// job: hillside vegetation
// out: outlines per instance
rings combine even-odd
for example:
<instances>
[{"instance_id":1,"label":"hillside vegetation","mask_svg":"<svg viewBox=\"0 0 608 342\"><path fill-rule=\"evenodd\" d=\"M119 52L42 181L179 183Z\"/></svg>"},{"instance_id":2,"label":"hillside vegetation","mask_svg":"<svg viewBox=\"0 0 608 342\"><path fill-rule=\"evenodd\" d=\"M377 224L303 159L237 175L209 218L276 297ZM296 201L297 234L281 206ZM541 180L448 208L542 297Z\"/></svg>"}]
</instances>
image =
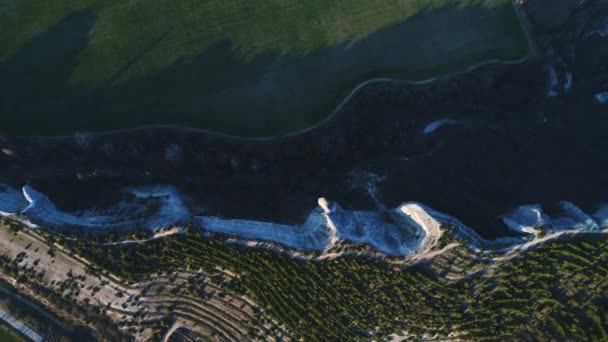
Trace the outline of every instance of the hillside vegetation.
<instances>
[{"instance_id":1,"label":"hillside vegetation","mask_svg":"<svg viewBox=\"0 0 608 342\"><path fill-rule=\"evenodd\" d=\"M462 246L435 257L431 262L403 269L392 267L386 260L351 256L330 261L314 262L294 259L272 251L254 249L228 244L217 238L205 238L192 232L188 236L175 236L152 243L107 247L81 242L67 244L77 253L94 262L99 267L134 282L159 272L164 273L186 268L208 274L223 270L232 275L227 282L221 275L213 278L227 292L249 296L294 336L312 340L365 339L370 336L387 337L394 333L418 336L459 336L466 339L485 340L499 340L509 337L516 338L594 340L606 340L608 327L608 299L605 294L608 289L608 244L605 238L577 238L573 241L558 241L526 252L512 259L483 259ZM196 296L198 285L194 283L181 290Z\"/></svg>"}]
</instances>

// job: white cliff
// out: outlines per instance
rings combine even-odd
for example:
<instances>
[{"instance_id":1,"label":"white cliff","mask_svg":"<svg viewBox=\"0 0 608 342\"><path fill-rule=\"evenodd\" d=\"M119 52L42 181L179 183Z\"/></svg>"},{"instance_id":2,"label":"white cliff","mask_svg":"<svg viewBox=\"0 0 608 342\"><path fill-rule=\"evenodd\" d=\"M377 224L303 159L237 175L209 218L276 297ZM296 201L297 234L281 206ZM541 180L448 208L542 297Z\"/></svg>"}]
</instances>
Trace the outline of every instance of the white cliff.
<instances>
[{"instance_id":1,"label":"white cliff","mask_svg":"<svg viewBox=\"0 0 608 342\"><path fill-rule=\"evenodd\" d=\"M189 210L183 202L181 194L173 186L149 186L147 187L137 187L125 189L125 192L132 194L139 199L146 201L153 201L157 203L158 207L157 211L152 214L143 224L144 228L151 230L155 230L178 223L188 221L191 215Z\"/></svg>"},{"instance_id":2,"label":"white cliff","mask_svg":"<svg viewBox=\"0 0 608 342\"><path fill-rule=\"evenodd\" d=\"M600 229L599 225L592 217L585 213L579 208L571 202L563 201L559 203L562 212L558 216L551 218L551 225L554 230L580 229L591 230L596 230Z\"/></svg>"},{"instance_id":3,"label":"white cliff","mask_svg":"<svg viewBox=\"0 0 608 342\"><path fill-rule=\"evenodd\" d=\"M26 184L23 188L23 197L29 204L20 212L27 216L34 224L50 228L77 228L87 230L91 232L119 229L131 230L137 228L143 228L151 230L157 230L190 219L190 214L183 204L177 191L171 187L161 187L134 189L127 190L138 198L146 200L151 203L143 204L122 202L113 207L106 210L88 210L80 212L69 213L58 210L48 197L40 193ZM150 211L151 207L155 207L157 211Z\"/></svg>"},{"instance_id":4,"label":"white cliff","mask_svg":"<svg viewBox=\"0 0 608 342\"><path fill-rule=\"evenodd\" d=\"M335 240L342 240L371 245L375 250L388 255L406 255L419 248L420 242L424 236L423 232L418 224L402 211L398 209L387 211L383 217L382 213L371 211L351 211L345 210L338 204L334 202L330 202L323 198L318 201L323 210L326 218L328 227L335 232Z\"/></svg>"},{"instance_id":5,"label":"white cliff","mask_svg":"<svg viewBox=\"0 0 608 342\"><path fill-rule=\"evenodd\" d=\"M512 211L502 217L504 223L512 230L519 233L528 234L534 234L538 232L540 228L544 227L549 225L550 220L539 205L524 205L516 208Z\"/></svg>"},{"instance_id":6,"label":"white cliff","mask_svg":"<svg viewBox=\"0 0 608 342\"><path fill-rule=\"evenodd\" d=\"M608 227L608 203L604 204L600 204L597 209L592 215L593 218L596 222L600 228L604 228Z\"/></svg>"},{"instance_id":7,"label":"white cliff","mask_svg":"<svg viewBox=\"0 0 608 342\"><path fill-rule=\"evenodd\" d=\"M300 225L287 225L268 222L237 219L224 219L213 217L198 216L194 217L194 223L204 230L247 239L262 240L273 242L292 248L305 251L325 249L328 243L330 234L324 219L318 211L313 211L308 217L304 224Z\"/></svg>"},{"instance_id":8,"label":"white cliff","mask_svg":"<svg viewBox=\"0 0 608 342\"><path fill-rule=\"evenodd\" d=\"M455 227L462 238L466 239L473 249L502 248L520 245L525 242L523 237L502 238L494 241L485 240L473 230L452 216L436 211L422 204L414 202L405 203L394 209L386 209L384 205L378 203L375 210L346 210L337 203L320 197L317 208L313 209L304 223L291 225L251 220L223 218L208 216L193 216L177 190L170 186L133 187L124 189L126 199L111 208L72 212L58 210L48 197L29 186L23 186L22 193L8 186L1 186L0 191L0 215L23 214L36 225L49 229L64 231L71 229L93 233L119 229L128 231L140 228L156 231L169 226L188 222L203 230L236 237L240 239L268 241L301 251L326 251L342 241L366 244L381 253L392 256L404 256L423 255L434 247L444 233L444 227L449 226ZM502 217L505 224L515 232L538 236L539 232L595 231L608 226L608 204L602 205L593 215L588 215L571 202L559 202L560 211L550 218L539 205L526 205L518 207Z\"/></svg>"}]
</instances>

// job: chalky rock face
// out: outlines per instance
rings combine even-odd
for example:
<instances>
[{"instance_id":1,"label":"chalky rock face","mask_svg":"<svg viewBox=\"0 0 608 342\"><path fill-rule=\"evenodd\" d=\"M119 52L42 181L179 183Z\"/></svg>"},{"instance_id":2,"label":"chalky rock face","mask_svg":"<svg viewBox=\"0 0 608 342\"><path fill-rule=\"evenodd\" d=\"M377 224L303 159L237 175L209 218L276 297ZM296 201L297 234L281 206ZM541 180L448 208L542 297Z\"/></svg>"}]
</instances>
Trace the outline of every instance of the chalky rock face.
<instances>
[{"instance_id":1,"label":"chalky rock face","mask_svg":"<svg viewBox=\"0 0 608 342\"><path fill-rule=\"evenodd\" d=\"M347 211L343 209L336 203L331 202L327 207L325 214L329 225L335 228L336 239L371 245L377 251L390 255L407 255L412 249L411 243L414 236L394 222L389 221L389 215L395 214L392 212L387 213L387 217L382 217L378 212L356 211Z\"/></svg>"},{"instance_id":2,"label":"chalky rock face","mask_svg":"<svg viewBox=\"0 0 608 342\"><path fill-rule=\"evenodd\" d=\"M393 256L402 256L410 254L420 249L425 241L429 236L429 229L437 228L432 233L440 233L439 224L419 206L415 204L405 204L396 209L382 213L370 211L351 211L345 210L337 203L328 201L322 198L319 203L327 219L327 224L334 233L336 239L371 245L374 249L382 253Z\"/></svg>"},{"instance_id":3,"label":"chalky rock face","mask_svg":"<svg viewBox=\"0 0 608 342\"><path fill-rule=\"evenodd\" d=\"M316 209L311 212L303 225L284 225L266 222L198 216L193 219L203 230L235 236L241 238L270 241L300 250L308 251L313 250L321 251L331 247L335 243L339 241L347 241L371 245L376 251L393 256L405 256L421 249L429 239L440 234L440 223L434 219L420 206L416 204L407 204L383 214L378 212L370 211L353 211L345 210L337 203L322 198L318 201L321 210Z\"/></svg>"},{"instance_id":4,"label":"chalky rock face","mask_svg":"<svg viewBox=\"0 0 608 342\"><path fill-rule=\"evenodd\" d=\"M0 215L8 215L17 214L21 212L28 204L28 202L20 191L11 187L7 185L0 184Z\"/></svg>"},{"instance_id":5,"label":"chalky rock face","mask_svg":"<svg viewBox=\"0 0 608 342\"><path fill-rule=\"evenodd\" d=\"M596 222L600 228L604 228L608 227L608 203L604 203L599 205L597 210L592 214L593 220L594 218Z\"/></svg>"},{"instance_id":6,"label":"chalky rock face","mask_svg":"<svg viewBox=\"0 0 608 342\"><path fill-rule=\"evenodd\" d=\"M608 226L608 204L600 205L598 211L592 215L587 214L573 203L566 201L558 202L559 208L559 212L551 217L547 215L539 205L526 205L518 207L508 214L503 217L503 222L514 231L526 234L534 234L538 233L543 229L555 231L572 230L582 230L589 231L598 230L604 227Z\"/></svg>"},{"instance_id":7,"label":"chalky rock face","mask_svg":"<svg viewBox=\"0 0 608 342\"><path fill-rule=\"evenodd\" d=\"M455 225L461 229L470 229L451 216L439 213L417 202L404 203L399 207L399 211L403 214L399 217L403 220L407 221L406 227L410 227L410 232L415 235L418 240L418 250L423 249L430 248L441 236L443 233L441 226L445 224Z\"/></svg>"},{"instance_id":8,"label":"chalky rock face","mask_svg":"<svg viewBox=\"0 0 608 342\"><path fill-rule=\"evenodd\" d=\"M540 228L549 226L551 221L549 217L545 214L540 205L524 205L516 208L512 211L502 217L504 224L512 230L519 233L528 234L534 234L538 232Z\"/></svg>"},{"instance_id":9,"label":"chalky rock face","mask_svg":"<svg viewBox=\"0 0 608 342\"><path fill-rule=\"evenodd\" d=\"M455 227L474 249L483 246L510 246L522 243L527 237L502 238L494 241L487 241L457 219L416 202L405 203L394 209L387 209L379 203L376 211L346 210L337 203L319 197L318 208L313 209L304 222L298 225L290 225L241 219L232 219L207 216L193 216L177 190L171 186L132 187L123 189L125 199L111 208L69 212L60 211L47 196L26 185L20 191L5 185L0 185L0 215L24 214L32 225L61 232L101 233L112 230L129 231L136 229L146 229L154 231L181 223L191 223L205 231L218 233L242 239L268 241L301 251L322 251L331 249L337 242L344 241L368 245L378 252L391 256L407 256L426 253L432 248L444 233L442 226L447 225ZM571 202L559 202L560 211L550 218L539 205L526 205L518 207L502 217L504 223L514 231L525 234L537 234L542 230L558 232L565 230L593 231L608 226L608 204L601 205L593 215L588 215Z\"/></svg>"},{"instance_id":10,"label":"chalky rock face","mask_svg":"<svg viewBox=\"0 0 608 342\"><path fill-rule=\"evenodd\" d=\"M137 199L141 200L145 203L142 209L149 211L150 206L156 206L157 208L149 217L140 219L139 225L144 228L150 230L156 230L179 223L188 222L191 217L190 211L183 202L181 194L174 187L161 185L162 186L155 186L128 188L124 192L134 195Z\"/></svg>"},{"instance_id":11,"label":"chalky rock face","mask_svg":"<svg viewBox=\"0 0 608 342\"><path fill-rule=\"evenodd\" d=\"M23 194L29 204L22 212L34 223L40 226L56 229L71 228L80 228L93 231L98 230L108 229L109 227L119 229L126 229L135 223L130 220L123 221L119 210L112 214L102 215L91 210L84 212L79 215L78 213L66 213L58 210L48 197L40 193L29 186L23 186Z\"/></svg>"},{"instance_id":12,"label":"chalky rock face","mask_svg":"<svg viewBox=\"0 0 608 342\"><path fill-rule=\"evenodd\" d=\"M107 210L88 210L79 212L69 213L58 210L48 197L40 193L26 184L23 188L23 196L29 204L22 211L32 222L40 226L57 229L78 228L93 233L105 230L132 230L138 228L153 230L159 229L189 219L189 213L183 204L177 192L172 187L157 187L138 189L128 189L127 191L141 201L137 203L129 202L122 202ZM156 211L151 209L156 207Z\"/></svg>"},{"instance_id":13,"label":"chalky rock face","mask_svg":"<svg viewBox=\"0 0 608 342\"><path fill-rule=\"evenodd\" d=\"M582 210L572 203L567 201L563 201L559 203L562 212L560 215L552 218L551 223L554 230L580 229L591 230L597 230L600 228L597 222L590 216L582 211Z\"/></svg>"},{"instance_id":14,"label":"chalky rock face","mask_svg":"<svg viewBox=\"0 0 608 342\"><path fill-rule=\"evenodd\" d=\"M309 251L315 250L320 252L328 246L330 233L325 222L324 218L317 209L309 215L304 224L300 225L286 225L267 222L237 219L225 219L214 217L196 216L193 221L204 230L229 235L233 235L240 238L270 241L298 250Z\"/></svg>"}]
</instances>

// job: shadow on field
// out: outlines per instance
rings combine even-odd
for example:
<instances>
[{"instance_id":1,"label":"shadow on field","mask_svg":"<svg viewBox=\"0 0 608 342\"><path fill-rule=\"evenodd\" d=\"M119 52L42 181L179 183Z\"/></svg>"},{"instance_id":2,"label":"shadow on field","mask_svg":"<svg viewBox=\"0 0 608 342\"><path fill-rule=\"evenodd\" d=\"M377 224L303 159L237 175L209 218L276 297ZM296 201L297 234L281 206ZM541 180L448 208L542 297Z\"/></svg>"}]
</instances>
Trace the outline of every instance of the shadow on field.
<instances>
[{"instance_id":1,"label":"shadow on field","mask_svg":"<svg viewBox=\"0 0 608 342\"><path fill-rule=\"evenodd\" d=\"M4 132L36 130L46 131L46 127L55 120L71 120L75 106L74 99L85 94L76 89L69 87L68 82L77 60L78 55L88 42L88 34L96 22L96 16L94 12L87 10L74 12L43 34L36 37L13 55L10 59L0 66L0 114L2 118Z\"/></svg>"},{"instance_id":2,"label":"shadow on field","mask_svg":"<svg viewBox=\"0 0 608 342\"><path fill-rule=\"evenodd\" d=\"M120 76L158 46L171 32L170 28L98 85L89 86L71 81L70 77L79 62L79 54L86 46L97 15L91 11L80 11L72 14L22 48L0 67L0 87L5 90L0 96L0 123L4 133L51 135L130 127L147 124L162 123L202 127L235 135L258 136L280 135L309 127L326 117L357 83L370 78L382 76L423 78L438 73L461 68L489 58L520 58L520 42L511 25L510 7L490 8L479 4L466 7L448 7L417 15L356 42L349 42L302 56L287 55L271 51L246 61L242 60L229 41L219 41L200 54L187 60L182 59L167 67L127 81L120 81Z\"/></svg>"}]
</instances>

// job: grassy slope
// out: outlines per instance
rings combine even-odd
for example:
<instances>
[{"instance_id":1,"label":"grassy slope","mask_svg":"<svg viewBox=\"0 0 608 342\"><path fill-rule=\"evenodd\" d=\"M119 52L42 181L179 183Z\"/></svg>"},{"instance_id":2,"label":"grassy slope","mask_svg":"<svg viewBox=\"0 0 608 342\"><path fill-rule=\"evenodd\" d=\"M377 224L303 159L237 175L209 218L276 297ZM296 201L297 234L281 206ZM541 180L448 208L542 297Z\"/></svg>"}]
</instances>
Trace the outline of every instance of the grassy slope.
<instances>
[{"instance_id":1,"label":"grassy slope","mask_svg":"<svg viewBox=\"0 0 608 342\"><path fill-rule=\"evenodd\" d=\"M354 257L344 257L333 261L317 262L298 261L269 251L255 250L225 244L219 239L207 239L192 235L174 237L144 245L103 248L78 243L71 245L77 253L132 282L155 272L167 272L188 266L212 275L220 267L241 276L240 281L230 284L228 290L247 294L292 333L308 340L364 339L368 331L377 336L385 336L403 331L419 336L423 334L445 336L452 332L460 334L465 340L501 340L507 337L518 339L531 336L536 340L564 339L583 340L606 340L608 327L608 309L606 293L608 289L608 244L605 239L591 238L548 244L502 264L479 264L471 253L460 247L433 261L432 266L395 270L380 261ZM465 274L481 266L489 269L459 281L448 281L443 274ZM196 294L196 287L188 290Z\"/></svg>"},{"instance_id":2,"label":"grassy slope","mask_svg":"<svg viewBox=\"0 0 608 342\"><path fill-rule=\"evenodd\" d=\"M280 134L310 126L324 116L353 85L365 78L379 75L421 78L489 58L514 58L522 56L526 45L509 0L372 0L303 1L185 0L56 0L0 0L0 62L17 58L16 65L20 66L22 48L75 11L89 8L95 14L93 29L79 52L64 48L70 37L49 42L53 49L65 52L65 80L44 78L45 70L35 63L23 66L19 75L46 88L58 88L59 97L69 94L66 106L25 96L28 100L43 104L42 111L49 113L72 111L70 115L58 119L86 117L66 130L106 128L154 122L186 123L236 134L255 135ZM100 86L110 86L102 102L113 102L87 117L87 108L100 106L82 102L82 88L96 92ZM17 104L7 110L27 114L41 109L25 109ZM46 59L47 48L36 49L37 63ZM32 122L49 116L39 114L27 119ZM99 118L100 114L111 114L103 122ZM25 85L22 93L32 94ZM0 65L0 86L3 77ZM70 27L65 32L77 31Z\"/></svg>"},{"instance_id":3,"label":"grassy slope","mask_svg":"<svg viewBox=\"0 0 608 342\"><path fill-rule=\"evenodd\" d=\"M192 56L201 52L215 42L230 39L241 58L247 59L259 53L278 51L283 54L301 54L345 42L359 39L424 11L451 5L464 6L481 2L485 6L500 6L511 0L449 0L379 1L341 0L328 2L323 0L305 1L182 0L178 1L160 0L136 0L128 1L106 0L83 0L35 1L3 0L4 5L0 17L0 35L3 48L0 52L0 60L4 59L20 46L76 10L90 8L99 12L99 18L91 40L80 58L80 64L74 80L102 81L147 46L169 31L169 37L147 58L131 71L131 75L169 64L180 58Z\"/></svg>"},{"instance_id":4,"label":"grassy slope","mask_svg":"<svg viewBox=\"0 0 608 342\"><path fill-rule=\"evenodd\" d=\"M22 342L27 341L21 337L18 333L14 331L8 326L3 323L1 324L0 325L0 341L7 342Z\"/></svg>"}]
</instances>

